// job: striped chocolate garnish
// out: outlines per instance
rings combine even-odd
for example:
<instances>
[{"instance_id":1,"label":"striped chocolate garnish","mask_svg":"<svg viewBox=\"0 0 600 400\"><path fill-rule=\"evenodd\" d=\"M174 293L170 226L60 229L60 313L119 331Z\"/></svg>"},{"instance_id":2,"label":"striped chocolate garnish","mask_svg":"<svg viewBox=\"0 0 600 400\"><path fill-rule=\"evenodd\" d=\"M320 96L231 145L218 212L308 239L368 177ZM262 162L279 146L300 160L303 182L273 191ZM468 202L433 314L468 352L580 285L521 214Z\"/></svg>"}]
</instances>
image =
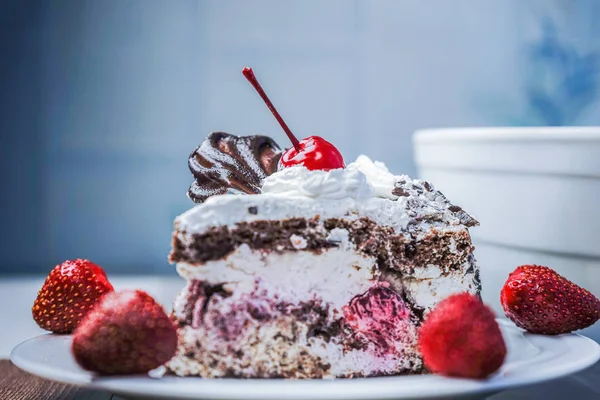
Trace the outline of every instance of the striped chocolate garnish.
<instances>
[{"instance_id":1,"label":"striped chocolate garnish","mask_svg":"<svg viewBox=\"0 0 600 400\"><path fill-rule=\"evenodd\" d=\"M197 203L202 203L210 196L228 193L249 194L260 193L263 179L277 171L281 152L279 146L269 137L256 135L240 137L222 132L213 132L194 151L189 158L188 165L195 179L188 191L188 198Z\"/></svg>"}]
</instances>

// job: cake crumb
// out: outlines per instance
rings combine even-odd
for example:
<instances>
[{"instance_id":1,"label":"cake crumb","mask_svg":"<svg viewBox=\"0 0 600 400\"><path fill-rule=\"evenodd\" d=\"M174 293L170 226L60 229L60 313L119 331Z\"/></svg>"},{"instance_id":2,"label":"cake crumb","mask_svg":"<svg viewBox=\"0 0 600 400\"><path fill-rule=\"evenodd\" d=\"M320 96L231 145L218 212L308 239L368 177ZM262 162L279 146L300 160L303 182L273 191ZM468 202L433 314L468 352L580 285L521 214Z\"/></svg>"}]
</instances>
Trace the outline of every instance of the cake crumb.
<instances>
[{"instance_id":1,"label":"cake crumb","mask_svg":"<svg viewBox=\"0 0 600 400\"><path fill-rule=\"evenodd\" d=\"M293 234L295 235L291 235L290 240L290 241L292 245L295 249L300 250L304 249L307 247L307 243L306 239L300 236Z\"/></svg>"}]
</instances>

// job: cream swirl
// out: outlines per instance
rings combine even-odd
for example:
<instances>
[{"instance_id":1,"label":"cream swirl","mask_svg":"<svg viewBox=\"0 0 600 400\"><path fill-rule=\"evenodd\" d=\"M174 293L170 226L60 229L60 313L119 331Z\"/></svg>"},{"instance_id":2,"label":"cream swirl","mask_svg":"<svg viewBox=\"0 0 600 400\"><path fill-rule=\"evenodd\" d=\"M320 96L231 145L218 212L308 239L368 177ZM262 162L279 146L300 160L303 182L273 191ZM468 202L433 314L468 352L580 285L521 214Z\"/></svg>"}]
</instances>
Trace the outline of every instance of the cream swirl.
<instances>
[{"instance_id":1,"label":"cream swirl","mask_svg":"<svg viewBox=\"0 0 600 400\"><path fill-rule=\"evenodd\" d=\"M373 162L368 156L360 155L355 162L348 164L346 168L327 171L317 170L311 171L301 166L285 168L267 177L263 182L262 193L281 194L291 196L299 196L303 197L336 199L349 198L360 200L376 197L395 200L399 197L392 194L396 181L404 177L393 175L382 162Z\"/></svg>"},{"instance_id":2,"label":"cream swirl","mask_svg":"<svg viewBox=\"0 0 600 400\"><path fill-rule=\"evenodd\" d=\"M311 171L301 165L283 169L267 177L263 182L262 193L281 194L289 196L334 199L352 198L358 200L368 199L374 197L374 190L367 180L366 175L356 168L335 169L330 171L316 170Z\"/></svg>"},{"instance_id":3,"label":"cream swirl","mask_svg":"<svg viewBox=\"0 0 600 400\"><path fill-rule=\"evenodd\" d=\"M357 169L365 175L368 183L373 187L375 197L385 198L395 200L399 197L393 194L392 193L396 182L403 178L408 179L404 176L396 176L391 173L383 162L373 161L368 157L364 155L360 155L355 161L347 166L348 169Z\"/></svg>"}]
</instances>

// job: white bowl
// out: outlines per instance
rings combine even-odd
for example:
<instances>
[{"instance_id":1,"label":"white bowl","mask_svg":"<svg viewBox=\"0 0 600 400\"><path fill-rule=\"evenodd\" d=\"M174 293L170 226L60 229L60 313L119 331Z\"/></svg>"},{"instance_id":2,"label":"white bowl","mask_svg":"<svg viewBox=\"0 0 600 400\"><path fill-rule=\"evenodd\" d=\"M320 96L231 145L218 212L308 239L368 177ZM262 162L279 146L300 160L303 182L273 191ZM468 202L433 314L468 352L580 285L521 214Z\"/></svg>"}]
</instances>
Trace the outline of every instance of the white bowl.
<instances>
[{"instance_id":1,"label":"white bowl","mask_svg":"<svg viewBox=\"0 0 600 400\"><path fill-rule=\"evenodd\" d=\"M471 230L476 248L476 255L482 270L483 298L499 311L499 291L508 274L518 265L529 263L545 264L596 294L600 296L600 127L513 127L509 128L464 128L421 130L414 135L415 158L420 177L429 181L451 200L476 217L482 225ZM591 335L600 340L600 327Z\"/></svg>"}]
</instances>

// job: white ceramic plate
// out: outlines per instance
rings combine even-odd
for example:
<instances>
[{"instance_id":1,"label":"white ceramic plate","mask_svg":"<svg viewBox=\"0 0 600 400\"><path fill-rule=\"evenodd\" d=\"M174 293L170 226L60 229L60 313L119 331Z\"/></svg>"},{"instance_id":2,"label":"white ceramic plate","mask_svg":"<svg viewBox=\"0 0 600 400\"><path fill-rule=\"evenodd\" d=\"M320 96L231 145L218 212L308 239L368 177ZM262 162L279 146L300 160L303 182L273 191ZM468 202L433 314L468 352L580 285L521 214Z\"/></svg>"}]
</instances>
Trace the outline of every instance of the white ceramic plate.
<instances>
[{"instance_id":1,"label":"white ceramic plate","mask_svg":"<svg viewBox=\"0 0 600 400\"><path fill-rule=\"evenodd\" d=\"M116 378L98 377L78 367L70 352L71 336L42 335L16 346L11 355L12 362L20 368L32 374L51 380L102 390L129 397L177 399L286 400L297 399L312 400L325 399L329 400L338 399L427 399L443 397L454 398L496 392L512 387L540 382L571 374L592 365L600 359L600 346L590 339L574 334L563 335L554 337L526 334L507 321L500 320L500 324L508 347L508 358L501 370L493 377L484 381L452 379L431 375L388 377L345 380L250 380L224 379L214 380L195 378L133 376Z\"/></svg>"}]
</instances>

